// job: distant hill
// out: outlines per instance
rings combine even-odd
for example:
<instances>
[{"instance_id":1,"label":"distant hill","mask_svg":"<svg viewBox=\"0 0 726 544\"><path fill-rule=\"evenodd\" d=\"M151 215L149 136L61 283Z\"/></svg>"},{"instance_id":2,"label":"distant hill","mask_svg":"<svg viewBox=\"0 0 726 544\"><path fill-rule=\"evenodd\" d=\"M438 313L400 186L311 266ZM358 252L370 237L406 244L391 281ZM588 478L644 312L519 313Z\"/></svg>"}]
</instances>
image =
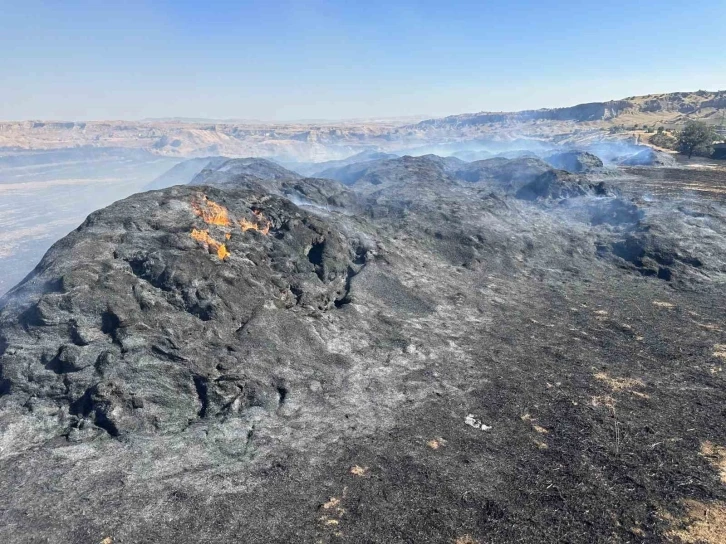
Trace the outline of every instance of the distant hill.
<instances>
[{"instance_id":1,"label":"distant hill","mask_svg":"<svg viewBox=\"0 0 726 544\"><path fill-rule=\"evenodd\" d=\"M537 141L538 145L565 144L581 147L610 136L607 131L617 132L614 139L635 138L642 136L633 132L648 127L663 126L675 130L689 119L702 119L714 125L722 125L726 111L726 91L697 91L649 95L575 105L570 107L507 112L470 113L420 121L415 119L307 123L199 122L195 120L54 122L32 121L0 122L0 153L27 150L56 150L74 147L107 147L139 149L156 155L180 158L217 156L238 157L267 157L288 165L303 175L318 175L322 169L345 167L342 163L322 165L323 161L343 161L356 154L371 152L400 155L465 153L461 158L480 159L489 157L482 150L495 154L515 150L514 143L519 140Z\"/></svg>"},{"instance_id":2,"label":"distant hill","mask_svg":"<svg viewBox=\"0 0 726 544\"><path fill-rule=\"evenodd\" d=\"M643 116L650 117L659 117L672 122L683 121L687 118L697 118L717 122L721 121L721 110L726 110L726 91L696 91L646 95L603 102L586 103L564 108L551 108L513 112L484 112L455 115L437 119L424 120L413 127L423 129L441 127L460 127L502 123L513 123L535 121L564 121L587 122L624 120Z\"/></svg>"}]
</instances>

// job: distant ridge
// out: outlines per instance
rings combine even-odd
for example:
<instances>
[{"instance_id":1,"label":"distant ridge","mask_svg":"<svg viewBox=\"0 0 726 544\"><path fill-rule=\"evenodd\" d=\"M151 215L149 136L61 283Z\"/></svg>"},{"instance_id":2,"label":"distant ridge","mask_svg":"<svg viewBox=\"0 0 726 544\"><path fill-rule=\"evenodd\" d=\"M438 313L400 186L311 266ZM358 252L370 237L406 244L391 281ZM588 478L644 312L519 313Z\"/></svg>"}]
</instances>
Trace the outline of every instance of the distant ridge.
<instances>
[{"instance_id":1,"label":"distant ridge","mask_svg":"<svg viewBox=\"0 0 726 544\"><path fill-rule=\"evenodd\" d=\"M720 120L720 110L726 109L726 91L697 91L695 92L680 92L635 96L617 100L579 104L570 107L529 110L514 112L484 112L455 115L422 121L414 126L418 128L472 126L487 124L544 120L549 121L572 121L579 122L615 120L622 116L642 114L660 114L677 119L684 116Z\"/></svg>"},{"instance_id":2,"label":"distant ridge","mask_svg":"<svg viewBox=\"0 0 726 544\"><path fill-rule=\"evenodd\" d=\"M410 117L388 120L309 122L256 124L252 121L219 123L211 120L106 121L62 122L37 120L31 121L0 122L0 150L45 150L75 147L106 147L143 149L155 155L182 158L218 156L235 157L269 157L285 163L301 164L343 160L353 155L372 149L382 153L404 154L413 149L426 153L434 151L432 144L439 146L478 139L511 141L524 136L550 142L576 144L604 137L638 137L632 131L658 127L677 129L690 119L699 119L721 127L726 116L726 91L696 91L647 95L564 107L512 112L489 112L469 113L425 120ZM312 168L306 175L312 174L318 168Z\"/></svg>"}]
</instances>

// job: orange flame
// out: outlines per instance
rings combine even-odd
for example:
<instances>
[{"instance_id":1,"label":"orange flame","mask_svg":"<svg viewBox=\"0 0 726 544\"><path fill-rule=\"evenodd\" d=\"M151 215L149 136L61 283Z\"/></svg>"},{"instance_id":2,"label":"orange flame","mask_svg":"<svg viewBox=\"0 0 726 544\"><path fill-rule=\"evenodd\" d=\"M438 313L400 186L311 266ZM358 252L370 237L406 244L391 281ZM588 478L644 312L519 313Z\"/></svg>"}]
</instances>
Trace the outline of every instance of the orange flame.
<instances>
[{"instance_id":1,"label":"orange flame","mask_svg":"<svg viewBox=\"0 0 726 544\"><path fill-rule=\"evenodd\" d=\"M226 245L216 241L209 234L209 230L203 230L193 229L190 234L192 238L204 244L209 248L217 252L218 259L223 260L230 255L229 251L227 250Z\"/></svg>"},{"instance_id":2,"label":"orange flame","mask_svg":"<svg viewBox=\"0 0 726 544\"><path fill-rule=\"evenodd\" d=\"M203 219L206 223L221 226L230 226L231 222L228 216L228 212L226 208L210 200L203 194L200 201L192 203L192 208L195 214Z\"/></svg>"},{"instance_id":3,"label":"orange flame","mask_svg":"<svg viewBox=\"0 0 726 544\"><path fill-rule=\"evenodd\" d=\"M248 220L243 218L239 222L240 226L243 232L249 230L258 230L261 234L266 235L269 233L271 226L271 221L264 216L261 211L257 210L253 210L253 213L257 222L257 223Z\"/></svg>"}]
</instances>

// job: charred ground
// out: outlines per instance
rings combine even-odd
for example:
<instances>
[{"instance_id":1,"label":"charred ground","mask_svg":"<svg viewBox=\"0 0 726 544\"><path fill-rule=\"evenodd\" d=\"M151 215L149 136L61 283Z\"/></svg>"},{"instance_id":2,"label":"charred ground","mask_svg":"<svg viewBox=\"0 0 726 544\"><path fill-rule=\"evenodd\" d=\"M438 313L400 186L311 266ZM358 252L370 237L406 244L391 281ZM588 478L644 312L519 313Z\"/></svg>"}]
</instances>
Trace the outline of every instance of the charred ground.
<instances>
[{"instance_id":1,"label":"charred ground","mask_svg":"<svg viewBox=\"0 0 726 544\"><path fill-rule=\"evenodd\" d=\"M716 193L671 194L667 202L638 193L643 173L566 173L534 158L466 162L431 156L376 159L356 170L344 164L347 187L328 180L282 175L269 181L245 170L225 179L216 166L208 185L181 186L136 195L95 213L71 235L56 244L27 279L3 299L0 320L1 409L0 508L3 541L112 542L644 542L719 542L724 530L726 431L724 419L726 216Z\"/></svg>"}]
</instances>

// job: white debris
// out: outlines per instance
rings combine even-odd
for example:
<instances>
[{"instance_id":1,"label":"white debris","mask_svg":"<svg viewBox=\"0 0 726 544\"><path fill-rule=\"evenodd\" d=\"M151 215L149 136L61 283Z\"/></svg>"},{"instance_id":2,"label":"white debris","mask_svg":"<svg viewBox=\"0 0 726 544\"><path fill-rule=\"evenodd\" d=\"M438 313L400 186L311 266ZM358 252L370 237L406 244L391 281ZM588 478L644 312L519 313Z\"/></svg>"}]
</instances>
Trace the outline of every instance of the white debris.
<instances>
[{"instance_id":1,"label":"white debris","mask_svg":"<svg viewBox=\"0 0 726 544\"><path fill-rule=\"evenodd\" d=\"M492 429L492 427L484 424L481 420L477 418L472 414L468 414L465 419L465 423L470 426L474 428L479 429L483 431L487 431Z\"/></svg>"}]
</instances>

